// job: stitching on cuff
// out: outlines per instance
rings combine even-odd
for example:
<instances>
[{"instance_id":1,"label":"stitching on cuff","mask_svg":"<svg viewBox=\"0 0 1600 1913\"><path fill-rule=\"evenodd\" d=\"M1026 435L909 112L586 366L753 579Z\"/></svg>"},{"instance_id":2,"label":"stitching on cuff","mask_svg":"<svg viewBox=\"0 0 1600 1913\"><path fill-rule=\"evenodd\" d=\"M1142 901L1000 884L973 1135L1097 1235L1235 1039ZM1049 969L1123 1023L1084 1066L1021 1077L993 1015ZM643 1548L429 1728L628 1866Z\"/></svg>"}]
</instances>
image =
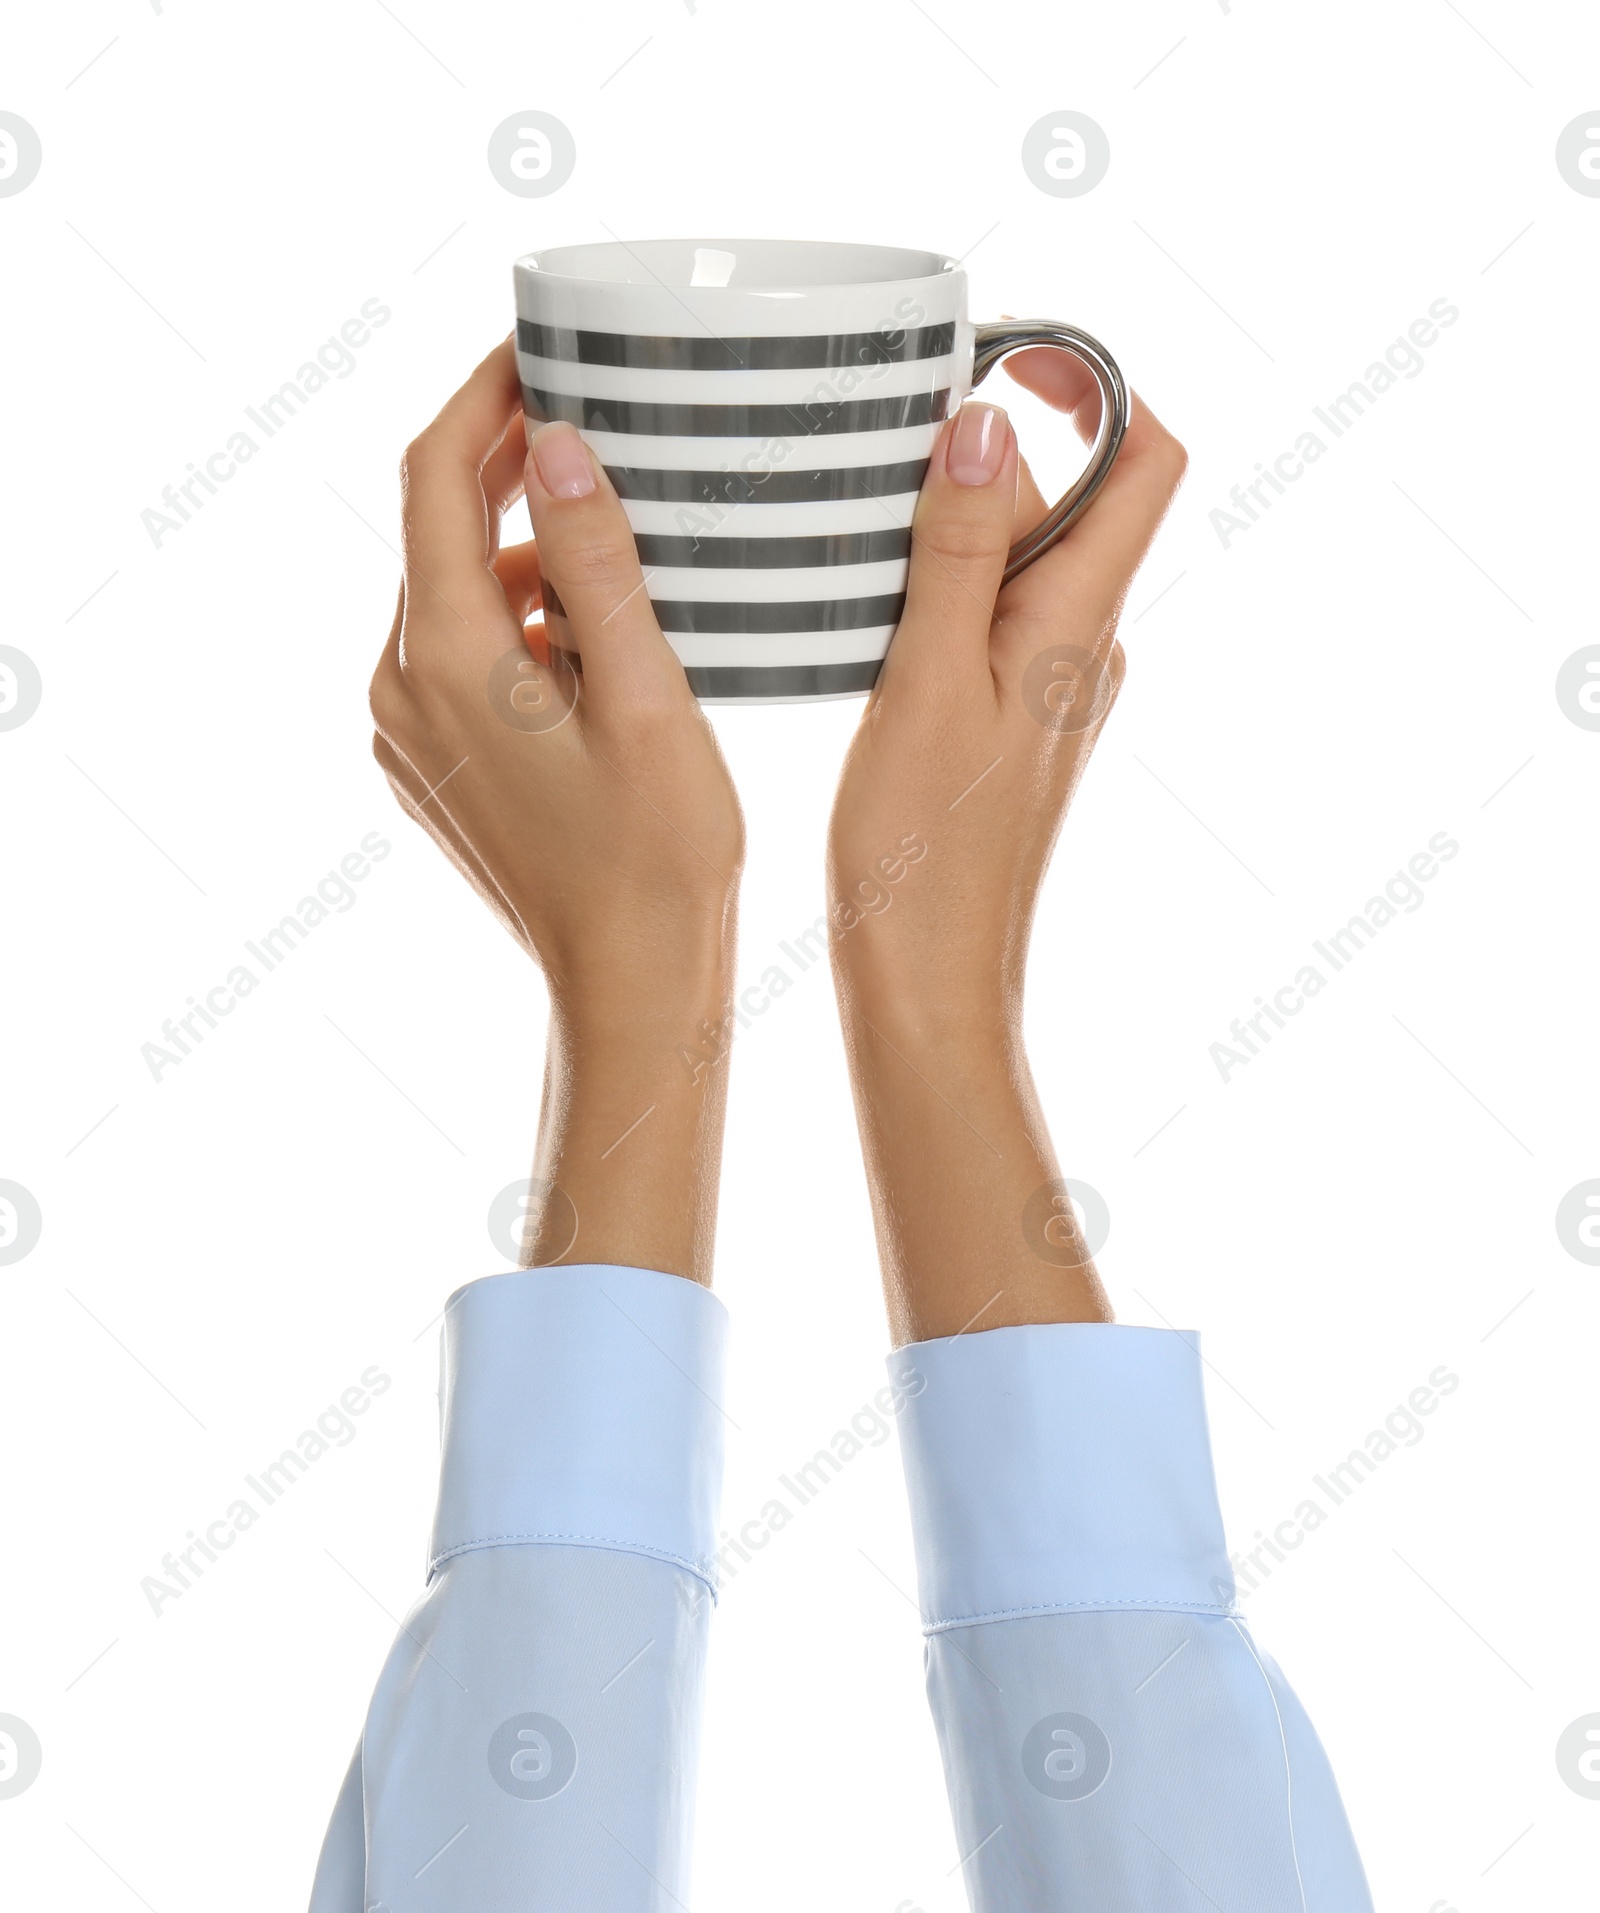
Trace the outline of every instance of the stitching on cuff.
<instances>
[{"instance_id":1,"label":"stitching on cuff","mask_svg":"<svg viewBox=\"0 0 1600 1913\"><path fill-rule=\"evenodd\" d=\"M718 1590L712 1571L705 1566L680 1555L642 1543L611 1537L561 1532L537 1532L490 1535L462 1542L441 1550L430 1558L427 1577L430 1582L439 1567L450 1560L466 1553L500 1546L526 1544L564 1544L596 1547L650 1558L678 1567L700 1579L716 1598Z\"/></svg>"},{"instance_id":2,"label":"stitching on cuff","mask_svg":"<svg viewBox=\"0 0 1600 1913\"><path fill-rule=\"evenodd\" d=\"M1036 1604L924 1622L924 1635L1003 1620L1075 1611L1160 1611L1207 1614L1225 1618L1239 1619L1242 1612L1236 1604L1209 1603L1182 1599L1144 1599L1133 1597L1107 1597L1096 1599Z\"/></svg>"}]
</instances>

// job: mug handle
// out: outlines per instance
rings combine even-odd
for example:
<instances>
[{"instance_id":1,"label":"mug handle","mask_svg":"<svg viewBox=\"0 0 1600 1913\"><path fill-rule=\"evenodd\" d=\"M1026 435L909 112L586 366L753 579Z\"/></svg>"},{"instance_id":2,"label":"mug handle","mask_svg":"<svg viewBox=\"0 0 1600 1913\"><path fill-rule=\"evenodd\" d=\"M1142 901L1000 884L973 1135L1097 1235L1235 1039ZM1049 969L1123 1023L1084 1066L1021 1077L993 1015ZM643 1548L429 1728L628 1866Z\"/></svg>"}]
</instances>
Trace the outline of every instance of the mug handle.
<instances>
[{"instance_id":1,"label":"mug handle","mask_svg":"<svg viewBox=\"0 0 1600 1913\"><path fill-rule=\"evenodd\" d=\"M1125 380L1115 361L1096 339L1076 327L1060 322L1008 320L976 325L972 387L976 387L1002 358L1019 349L1051 345L1079 359L1093 374L1101 395L1101 417L1097 437L1085 469L1037 526L1011 548L1002 582L1008 582L1053 546L1082 515L1110 473L1128 423L1129 401Z\"/></svg>"}]
</instances>

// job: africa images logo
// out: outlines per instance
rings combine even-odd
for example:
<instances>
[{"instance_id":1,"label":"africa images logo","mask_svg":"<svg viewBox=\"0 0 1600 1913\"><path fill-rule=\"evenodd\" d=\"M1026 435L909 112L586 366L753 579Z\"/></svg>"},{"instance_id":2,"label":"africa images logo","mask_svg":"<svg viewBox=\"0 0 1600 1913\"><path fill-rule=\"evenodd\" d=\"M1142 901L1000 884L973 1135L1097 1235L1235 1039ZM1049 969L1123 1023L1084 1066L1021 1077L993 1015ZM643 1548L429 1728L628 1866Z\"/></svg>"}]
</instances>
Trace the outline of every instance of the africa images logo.
<instances>
[{"instance_id":1,"label":"africa images logo","mask_svg":"<svg viewBox=\"0 0 1600 1913\"><path fill-rule=\"evenodd\" d=\"M1022 1744L1021 1762L1029 1784L1046 1797L1063 1801L1081 1801L1097 1791L1107 1778L1112 1764L1111 1746L1102 1730L1090 1718L1070 1711L1045 1716L1030 1729Z\"/></svg>"},{"instance_id":2,"label":"africa images logo","mask_svg":"<svg viewBox=\"0 0 1600 1913\"><path fill-rule=\"evenodd\" d=\"M577 1748L570 1733L558 1719L533 1711L508 1718L493 1732L487 1747L488 1769L497 1786L512 1797L525 1800L545 1800L561 1792L570 1781L577 1767Z\"/></svg>"}]
</instances>

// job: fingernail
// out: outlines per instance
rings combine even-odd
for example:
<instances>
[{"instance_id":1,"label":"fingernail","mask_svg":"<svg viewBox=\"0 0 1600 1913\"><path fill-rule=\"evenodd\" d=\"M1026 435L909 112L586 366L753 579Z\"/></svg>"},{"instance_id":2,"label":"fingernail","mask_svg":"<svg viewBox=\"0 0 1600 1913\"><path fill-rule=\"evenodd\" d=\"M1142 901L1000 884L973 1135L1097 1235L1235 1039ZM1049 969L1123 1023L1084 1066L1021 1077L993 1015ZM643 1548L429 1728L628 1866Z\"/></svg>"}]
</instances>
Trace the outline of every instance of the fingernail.
<instances>
[{"instance_id":1,"label":"fingernail","mask_svg":"<svg viewBox=\"0 0 1600 1913\"><path fill-rule=\"evenodd\" d=\"M540 479L546 490L556 497L577 499L591 495L596 489L596 480L589 452L575 427L563 420L542 425L532 436L531 452Z\"/></svg>"},{"instance_id":2,"label":"fingernail","mask_svg":"<svg viewBox=\"0 0 1600 1913\"><path fill-rule=\"evenodd\" d=\"M947 448L946 470L953 481L964 486L983 486L996 478L1004 461L1007 447L1008 419L1004 409L968 399L957 413Z\"/></svg>"}]
</instances>

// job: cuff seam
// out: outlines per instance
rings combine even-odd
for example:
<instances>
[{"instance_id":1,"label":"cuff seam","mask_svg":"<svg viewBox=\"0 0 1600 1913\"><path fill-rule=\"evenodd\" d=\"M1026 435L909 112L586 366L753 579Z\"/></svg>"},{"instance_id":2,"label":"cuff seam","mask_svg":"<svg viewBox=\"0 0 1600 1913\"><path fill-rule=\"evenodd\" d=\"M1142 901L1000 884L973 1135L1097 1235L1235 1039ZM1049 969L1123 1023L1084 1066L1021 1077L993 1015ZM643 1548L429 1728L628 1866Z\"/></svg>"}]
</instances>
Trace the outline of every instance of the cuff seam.
<instances>
[{"instance_id":1,"label":"cuff seam","mask_svg":"<svg viewBox=\"0 0 1600 1913\"><path fill-rule=\"evenodd\" d=\"M1236 1618L1242 1613L1236 1604L1209 1603L1180 1599L1106 1597L1097 1599L1041 1603L924 1622L924 1635L1006 1620L1068 1612L1160 1611L1214 1615L1227 1618Z\"/></svg>"},{"instance_id":2,"label":"cuff seam","mask_svg":"<svg viewBox=\"0 0 1600 1913\"><path fill-rule=\"evenodd\" d=\"M431 1580L440 1567L453 1558L470 1552L510 1545L566 1544L626 1553L660 1561L684 1570L703 1582L715 1598L718 1587L711 1571L704 1565L672 1552L642 1543L612 1537L554 1531L488 1535L454 1544L433 1554L429 1561L427 1580Z\"/></svg>"}]
</instances>

